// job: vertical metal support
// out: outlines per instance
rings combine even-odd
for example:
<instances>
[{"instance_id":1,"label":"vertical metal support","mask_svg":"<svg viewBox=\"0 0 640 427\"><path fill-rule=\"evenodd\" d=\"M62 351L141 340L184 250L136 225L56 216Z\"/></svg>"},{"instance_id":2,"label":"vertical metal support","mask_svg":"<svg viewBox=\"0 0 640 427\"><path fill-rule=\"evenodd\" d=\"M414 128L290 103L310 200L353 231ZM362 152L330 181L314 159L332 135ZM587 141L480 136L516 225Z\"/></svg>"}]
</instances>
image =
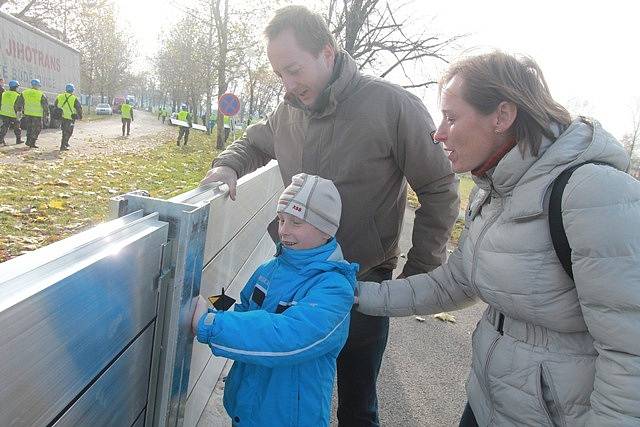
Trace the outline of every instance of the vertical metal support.
<instances>
[{"instance_id":1,"label":"vertical metal support","mask_svg":"<svg viewBox=\"0 0 640 427\"><path fill-rule=\"evenodd\" d=\"M163 255L163 265L159 280L159 295L154 345L153 366L157 368L150 375L149 401L145 425L180 427L183 423L185 403L188 389L189 374L193 337L190 326L192 305L195 296L199 294L203 266L204 248L209 211L209 204L195 205L162 200L146 197L136 192L111 199L111 215L122 215L135 210L146 212L157 212L161 220L169 223L169 240L171 244L166 246Z\"/></svg>"},{"instance_id":2,"label":"vertical metal support","mask_svg":"<svg viewBox=\"0 0 640 427\"><path fill-rule=\"evenodd\" d=\"M156 282L156 289L158 296L156 311L156 319L154 331L150 376L149 383L147 404L144 425L149 426L153 425L157 395L158 374L162 344L162 338L166 316L158 315L161 307L165 307L168 289L174 278L174 269L172 265L171 255L173 246L173 239L162 245L162 252L159 276Z\"/></svg>"}]
</instances>

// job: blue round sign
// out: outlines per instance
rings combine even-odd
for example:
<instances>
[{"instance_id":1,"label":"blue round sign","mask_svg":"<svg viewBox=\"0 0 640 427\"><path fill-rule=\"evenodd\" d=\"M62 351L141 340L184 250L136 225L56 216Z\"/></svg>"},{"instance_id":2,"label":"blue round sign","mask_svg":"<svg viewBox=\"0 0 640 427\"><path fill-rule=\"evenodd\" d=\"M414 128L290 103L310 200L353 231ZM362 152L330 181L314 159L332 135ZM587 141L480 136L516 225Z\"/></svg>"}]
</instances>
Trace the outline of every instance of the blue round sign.
<instances>
[{"instance_id":1,"label":"blue round sign","mask_svg":"<svg viewBox=\"0 0 640 427\"><path fill-rule=\"evenodd\" d=\"M221 95L218 102L218 106L219 110L223 114L227 116L234 116L239 112L240 108L240 102L237 96L232 93L226 93Z\"/></svg>"}]
</instances>

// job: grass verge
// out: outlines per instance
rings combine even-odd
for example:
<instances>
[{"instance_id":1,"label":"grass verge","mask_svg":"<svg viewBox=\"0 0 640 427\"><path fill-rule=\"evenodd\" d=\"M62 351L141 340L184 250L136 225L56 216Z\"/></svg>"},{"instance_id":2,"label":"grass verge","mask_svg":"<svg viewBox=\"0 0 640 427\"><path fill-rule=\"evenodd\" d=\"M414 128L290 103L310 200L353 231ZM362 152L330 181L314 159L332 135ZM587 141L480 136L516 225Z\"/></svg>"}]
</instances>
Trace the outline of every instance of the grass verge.
<instances>
[{"instance_id":1,"label":"grass verge","mask_svg":"<svg viewBox=\"0 0 640 427\"><path fill-rule=\"evenodd\" d=\"M185 147L176 147L173 136L160 146L133 154L114 155L109 157L95 157L48 163L34 160L30 163L19 165L0 164L0 175L4 178L0 186L0 262L60 240L107 219L109 198L137 189L148 190L153 198L169 198L196 187L208 169L212 158L216 155L215 142L210 136L195 132L190 135L189 145ZM466 209L470 192L474 185L470 177L461 174L460 181L461 212ZM456 244L464 223L458 220L454 226L451 238ZM414 192L410 190L408 196L409 205L418 207L418 201Z\"/></svg>"},{"instance_id":2,"label":"grass verge","mask_svg":"<svg viewBox=\"0 0 640 427\"><path fill-rule=\"evenodd\" d=\"M105 157L95 157L48 163L37 161L22 165L0 165L0 175L3 179L0 185L0 262L62 239L107 219L109 198L137 189L148 190L153 197L169 198L196 187L208 169L212 159L216 155L215 144L210 136L195 132L190 135L189 145L177 147L172 139L157 147L136 153Z\"/></svg>"}]
</instances>

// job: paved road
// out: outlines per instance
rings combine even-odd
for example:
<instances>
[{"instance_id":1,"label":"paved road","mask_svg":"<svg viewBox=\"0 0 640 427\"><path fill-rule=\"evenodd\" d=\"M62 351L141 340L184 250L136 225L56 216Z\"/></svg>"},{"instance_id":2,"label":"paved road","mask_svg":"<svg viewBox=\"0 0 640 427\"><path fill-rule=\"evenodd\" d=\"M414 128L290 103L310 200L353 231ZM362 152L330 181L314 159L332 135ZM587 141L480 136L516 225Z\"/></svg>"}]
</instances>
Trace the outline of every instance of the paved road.
<instances>
[{"instance_id":1,"label":"paved road","mask_svg":"<svg viewBox=\"0 0 640 427\"><path fill-rule=\"evenodd\" d=\"M159 137L166 132L176 132L169 124L164 125L153 115L144 111L134 110L135 119L131 126L131 133L129 137L121 137L121 120L119 114L89 121L85 120L76 122L74 133L70 141L71 149L65 152L60 152L61 129L43 129L37 141L38 149L30 149L23 144L16 146L13 132L9 132L5 138L6 146L0 146L0 163L17 163L43 160L47 161L84 156L108 155L130 151L138 151L142 148L147 148L166 141L166 138ZM22 131L22 139L26 141L26 131Z\"/></svg>"},{"instance_id":2,"label":"paved road","mask_svg":"<svg viewBox=\"0 0 640 427\"><path fill-rule=\"evenodd\" d=\"M390 335L381 370L378 387L381 426L407 427L457 426L466 400L464 386L470 365L471 351L471 333L484 308L482 303L454 313L457 323L441 322L427 315L423 323L412 317L390 319ZM219 382L220 389L215 390L197 426L230 426L221 402L223 384ZM411 244L411 237L414 212L409 208L406 213L400 245L405 254ZM335 415L336 396L334 391L334 415L331 425L337 426Z\"/></svg>"},{"instance_id":3,"label":"paved road","mask_svg":"<svg viewBox=\"0 0 640 427\"><path fill-rule=\"evenodd\" d=\"M390 335L379 378L378 391L380 403L380 420L382 426L405 426L409 427L436 426L457 426L466 400L464 387L471 361L471 334L484 309L484 303L453 313L458 323L454 324L437 320L430 316L424 316L426 322L420 322L413 317L390 319ZM400 246L404 250L411 246L411 234L414 214L412 210L407 210Z\"/></svg>"}]
</instances>

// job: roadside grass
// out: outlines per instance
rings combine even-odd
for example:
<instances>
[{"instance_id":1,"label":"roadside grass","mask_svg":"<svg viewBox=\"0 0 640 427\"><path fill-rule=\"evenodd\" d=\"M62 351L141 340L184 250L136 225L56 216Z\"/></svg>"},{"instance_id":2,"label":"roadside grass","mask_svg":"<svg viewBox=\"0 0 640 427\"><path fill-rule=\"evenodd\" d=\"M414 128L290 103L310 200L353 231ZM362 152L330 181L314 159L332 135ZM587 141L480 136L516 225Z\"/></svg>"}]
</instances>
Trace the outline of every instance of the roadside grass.
<instances>
[{"instance_id":1,"label":"roadside grass","mask_svg":"<svg viewBox=\"0 0 640 427\"><path fill-rule=\"evenodd\" d=\"M195 131L190 136L189 146L176 147L173 134L162 145L136 153L68 159L55 162L32 161L22 165L0 164L0 176L4 177L0 184L0 262L4 261L62 239L108 219L109 199L116 195L139 189L148 191L152 197L167 199L196 187L210 166L211 161L217 153L214 138ZM461 213L466 209L470 192L474 185L470 177L461 174L460 181ZM451 238L453 243L457 243L464 221L458 220L454 226ZM418 207L418 202L415 193L410 189L407 200L411 206ZM238 131L233 137L240 137L243 131Z\"/></svg>"},{"instance_id":2,"label":"roadside grass","mask_svg":"<svg viewBox=\"0 0 640 427\"><path fill-rule=\"evenodd\" d=\"M469 195L475 184L468 174L458 175L460 182L459 186L460 204L460 208L461 216L463 216L467 208L468 204ZM457 244L461 233L464 227L464 219L458 219L454 225L451 236L451 241L453 244ZM411 189L408 190L408 199L409 205L415 208L419 207L419 203L415 192Z\"/></svg>"},{"instance_id":3,"label":"roadside grass","mask_svg":"<svg viewBox=\"0 0 640 427\"><path fill-rule=\"evenodd\" d=\"M62 239L108 219L108 199L114 196L138 189L148 190L152 197L169 198L196 187L210 166L211 161L217 153L214 141L206 135L194 132L190 136L189 145L177 147L172 136L162 145L137 153L76 159L49 163L36 162L20 165L0 164L0 174L3 178L0 184L0 262Z\"/></svg>"}]
</instances>

